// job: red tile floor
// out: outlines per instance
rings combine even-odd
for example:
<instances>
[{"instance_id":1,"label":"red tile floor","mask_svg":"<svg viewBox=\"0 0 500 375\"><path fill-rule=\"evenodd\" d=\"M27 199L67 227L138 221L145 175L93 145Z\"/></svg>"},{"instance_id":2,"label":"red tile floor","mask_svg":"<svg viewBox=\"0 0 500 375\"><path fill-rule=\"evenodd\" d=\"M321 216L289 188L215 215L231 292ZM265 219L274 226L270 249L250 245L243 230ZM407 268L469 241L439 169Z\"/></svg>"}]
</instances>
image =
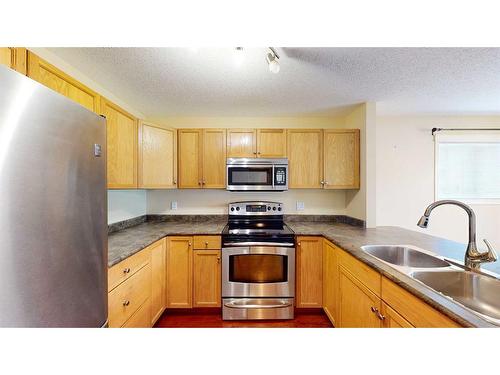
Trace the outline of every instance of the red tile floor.
<instances>
[{"instance_id":1,"label":"red tile floor","mask_svg":"<svg viewBox=\"0 0 500 375\"><path fill-rule=\"evenodd\" d=\"M154 327L157 328L251 328L332 328L332 325L322 309L296 309L294 320L268 320L246 321L222 321L221 309L216 308L212 309L205 308L203 309L167 309L158 320Z\"/></svg>"}]
</instances>

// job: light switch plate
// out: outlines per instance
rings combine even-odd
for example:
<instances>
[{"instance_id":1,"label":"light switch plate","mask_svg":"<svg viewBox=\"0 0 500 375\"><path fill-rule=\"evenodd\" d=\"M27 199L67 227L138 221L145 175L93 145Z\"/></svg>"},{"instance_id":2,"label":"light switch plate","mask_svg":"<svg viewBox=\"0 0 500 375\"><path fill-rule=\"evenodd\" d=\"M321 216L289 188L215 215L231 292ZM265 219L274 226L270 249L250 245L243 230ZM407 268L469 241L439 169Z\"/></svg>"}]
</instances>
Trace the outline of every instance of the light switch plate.
<instances>
[{"instance_id":1,"label":"light switch plate","mask_svg":"<svg viewBox=\"0 0 500 375\"><path fill-rule=\"evenodd\" d=\"M297 201L296 204L296 210L299 211L303 211L305 207L304 202Z\"/></svg>"},{"instance_id":2,"label":"light switch plate","mask_svg":"<svg viewBox=\"0 0 500 375\"><path fill-rule=\"evenodd\" d=\"M177 210L177 201L171 201L171 210Z\"/></svg>"}]
</instances>

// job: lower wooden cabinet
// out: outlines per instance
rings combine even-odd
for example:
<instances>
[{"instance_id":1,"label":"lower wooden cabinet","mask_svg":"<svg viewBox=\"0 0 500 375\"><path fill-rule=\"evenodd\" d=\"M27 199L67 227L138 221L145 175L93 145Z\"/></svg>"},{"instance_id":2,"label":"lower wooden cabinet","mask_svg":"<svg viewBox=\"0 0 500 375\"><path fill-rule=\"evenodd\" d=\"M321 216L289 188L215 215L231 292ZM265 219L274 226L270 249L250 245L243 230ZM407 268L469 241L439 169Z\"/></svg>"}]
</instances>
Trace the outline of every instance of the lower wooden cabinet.
<instances>
[{"instance_id":1,"label":"lower wooden cabinet","mask_svg":"<svg viewBox=\"0 0 500 375\"><path fill-rule=\"evenodd\" d=\"M337 251L335 246L328 241L324 240L323 243L323 309L334 326L337 324L337 308L336 304L338 291L338 272Z\"/></svg>"},{"instance_id":2,"label":"lower wooden cabinet","mask_svg":"<svg viewBox=\"0 0 500 375\"><path fill-rule=\"evenodd\" d=\"M150 246L151 258L151 266L152 272L151 276L152 280L150 309L151 325L155 323L164 311L166 306L166 239L164 238Z\"/></svg>"},{"instance_id":3,"label":"lower wooden cabinet","mask_svg":"<svg viewBox=\"0 0 500 375\"><path fill-rule=\"evenodd\" d=\"M343 328L380 328L382 320L377 314L380 314L381 306L381 299L372 292L343 267L339 266L339 326Z\"/></svg>"},{"instance_id":4,"label":"lower wooden cabinet","mask_svg":"<svg viewBox=\"0 0 500 375\"><path fill-rule=\"evenodd\" d=\"M323 305L323 241L322 237L301 236L297 238L296 257L296 307L303 308L321 308Z\"/></svg>"},{"instance_id":5,"label":"lower wooden cabinet","mask_svg":"<svg viewBox=\"0 0 500 375\"><path fill-rule=\"evenodd\" d=\"M193 241L193 237L167 237L167 267L166 271L167 299L167 308L192 308L192 277L193 250L192 245Z\"/></svg>"},{"instance_id":6,"label":"lower wooden cabinet","mask_svg":"<svg viewBox=\"0 0 500 375\"><path fill-rule=\"evenodd\" d=\"M151 299L148 298L130 318L123 326L123 328L150 328L152 324L151 323L151 315L152 317L151 308Z\"/></svg>"},{"instance_id":7,"label":"lower wooden cabinet","mask_svg":"<svg viewBox=\"0 0 500 375\"><path fill-rule=\"evenodd\" d=\"M383 328L413 328L415 327L411 324L398 313L389 306L384 302L382 302L382 312L381 310L383 321Z\"/></svg>"},{"instance_id":8,"label":"lower wooden cabinet","mask_svg":"<svg viewBox=\"0 0 500 375\"><path fill-rule=\"evenodd\" d=\"M193 307L221 307L221 250L201 250L195 249L193 259Z\"/></svg>"},{"instance_id":9,"label":"lower wooden cabinet","mask_svg":"<svg viewBox=\"0 0 500 375\"><path fill-rule=\"evenodd\" d=\"M134 315L144 302L150 298L151 292L151 269L150 262L108 293L108 315L109 327L121 327Z\"/></svg>"},{"instance_id":10,"label":"lower wooden cabinet","mask_svg":"<svg viewBox=\"0 0 500 375\"><path fill-rule=\"evenodd\" d=\"M166 240L162 239L115 265L108 270L108 311L109 327L143 328L152 326L164 311L166 302L165 294L166 250Z\"/></svg>"}]
</instances>

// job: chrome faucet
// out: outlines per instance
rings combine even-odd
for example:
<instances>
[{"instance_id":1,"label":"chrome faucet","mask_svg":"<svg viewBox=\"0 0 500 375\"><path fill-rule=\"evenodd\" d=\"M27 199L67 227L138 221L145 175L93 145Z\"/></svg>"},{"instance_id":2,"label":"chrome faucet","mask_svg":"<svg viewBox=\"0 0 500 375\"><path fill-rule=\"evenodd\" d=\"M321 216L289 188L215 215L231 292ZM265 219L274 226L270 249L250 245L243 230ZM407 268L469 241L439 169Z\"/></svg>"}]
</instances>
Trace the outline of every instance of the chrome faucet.
<instances>
[{"instance_id":1,"label":"chrome faucet","mask_svg":"<svg viewBox=\"0 0 500 375\"><path fill-rule=\"evenodd\" d=\"M418 222L417 225L422 228L428 228L429 216L433 209L441 205L449 204L458 206L462 208L467 212L469 219L469 240L465 254L464 265L472 270L479 270L482 263L493 262L497 261L497 255L488 240L484 239L484 241L488 249L486 252L481 252L477 249L476 238L476 218L474 212L471 207L459 201L451 200L440 200L429 205L426 209L423 215Z\"/></svg>"}]
</instances>

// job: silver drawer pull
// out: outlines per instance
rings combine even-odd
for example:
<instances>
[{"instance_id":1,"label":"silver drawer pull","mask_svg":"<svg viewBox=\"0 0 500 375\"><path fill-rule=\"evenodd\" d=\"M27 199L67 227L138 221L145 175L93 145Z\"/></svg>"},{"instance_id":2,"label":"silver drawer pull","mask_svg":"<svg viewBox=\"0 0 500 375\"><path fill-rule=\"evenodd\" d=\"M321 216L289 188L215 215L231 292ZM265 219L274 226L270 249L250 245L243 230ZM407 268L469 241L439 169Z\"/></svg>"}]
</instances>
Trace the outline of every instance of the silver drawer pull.
<instances>
[{"instance_id":1,"label":"silver drawer pull","mask_svg":"<svg viewBox=\"0 0 500 375\"><path fill-rule=\"evenodd\" d=\"M129 300L125 300L123 303L123 306L127 306L131 303L130 302Z\"/></svg>"},{"instance_id":2,"label":"silver drawer pull","mask_svg":"<svg viewBox=\"0 0 500 375\"><path fill-rule=\"evenodd\" d=\"M125 273L130 273L130 268L126 268L122 271Z\"/></svg>"},{"instance_id":3,"label":"silver drawer pull","mask_svg":"<svg viewBox=\"0 0 500 375\"><path fill-rule=\"evenodd\" d=\"M232 302L228 302L230 303L225 303L224 306L229 308L244 309L260 309L279 308L283 308L292 306L292 303L288 303L271 305L264 305L252 304L244 305L236 304Z\"/></svg>"}]
</instances>

